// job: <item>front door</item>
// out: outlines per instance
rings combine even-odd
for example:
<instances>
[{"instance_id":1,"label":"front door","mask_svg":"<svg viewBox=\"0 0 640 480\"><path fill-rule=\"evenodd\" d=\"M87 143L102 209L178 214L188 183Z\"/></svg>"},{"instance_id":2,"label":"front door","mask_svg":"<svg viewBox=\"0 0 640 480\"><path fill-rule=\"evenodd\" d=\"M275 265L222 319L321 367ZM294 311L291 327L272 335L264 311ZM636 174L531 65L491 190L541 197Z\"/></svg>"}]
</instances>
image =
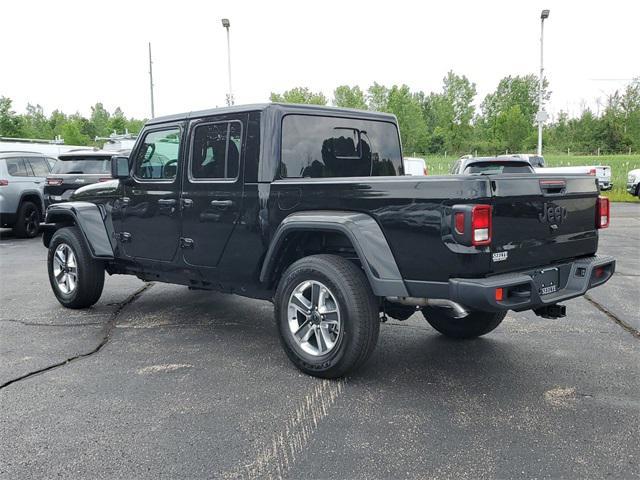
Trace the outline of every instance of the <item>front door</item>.
<instances>
[{"instance_id":1,"label":"front door","mask_svg":"<svg viewBox=\"0 0 640 480\"><path fill-rule=\"evenodd\" d=\"M214 267L218 265L228 241L239 218L242 201L242 164L246 119L245 113L208 118L194 121L191 126L189 162L184 174L182 200L183 229L182 233L183 253L185 262L195 266Z\"/></svg>"},{"instance_id":2,"label":"front door","mask_svg":"<svg viewBox=\"0 0 640 480\"><path fill-rule=\"evenodd\" d=\"M181 224L179 203L180 185L180 174L183 154L182 141L183 130L181 125L173 124L145 131L141 142L133 153L132 177L124 187L121 230L118 235L127 257L159 261L172 261L178 252Z\"/></svg>"}]
</instances>

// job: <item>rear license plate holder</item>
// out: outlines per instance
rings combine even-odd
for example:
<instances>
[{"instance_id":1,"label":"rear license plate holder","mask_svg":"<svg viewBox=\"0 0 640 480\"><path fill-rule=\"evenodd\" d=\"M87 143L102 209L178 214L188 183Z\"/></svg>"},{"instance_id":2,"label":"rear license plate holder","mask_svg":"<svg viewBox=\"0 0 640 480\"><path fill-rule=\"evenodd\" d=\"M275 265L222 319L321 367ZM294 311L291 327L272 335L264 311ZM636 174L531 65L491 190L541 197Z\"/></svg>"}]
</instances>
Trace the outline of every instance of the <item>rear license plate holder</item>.
<instances>
[{"instance_id":1,"label":"rear license plate holder","mask_svg":"<svg viewBox=\"0 0 640 480\"><path fill-rule=\"evenodd\" d=\"M538 291L538 294L542 296L557 292L559 287L559 273L558 268L551 268L549 269L545 269L534 272L531 276Z\"/></svg>"}]
</instances>

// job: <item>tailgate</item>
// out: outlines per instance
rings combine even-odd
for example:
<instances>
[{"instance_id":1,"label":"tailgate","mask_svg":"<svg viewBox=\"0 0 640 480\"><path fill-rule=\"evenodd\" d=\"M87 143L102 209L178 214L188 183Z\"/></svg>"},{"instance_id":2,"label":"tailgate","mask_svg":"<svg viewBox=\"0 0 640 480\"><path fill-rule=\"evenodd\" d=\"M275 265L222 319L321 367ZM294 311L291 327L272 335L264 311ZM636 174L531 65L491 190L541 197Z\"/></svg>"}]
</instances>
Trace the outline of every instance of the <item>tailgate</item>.
<instances>
[{"instance_id":1,"label":"tailgate","mask_svg":"<svg viewBox=\"0 0 640 480\"><path fill-rule=\"evenodd\" d=\"M51 174L47 179L45 187L45 193L49 195L60 196L63 200L68 199L75 190L85 185L96 183L101 180L109 178L111 175L103 174ZM49 180L55 181L56 183L62 181L58 184L52 184Z\"/></svg>"},{"instance_id":2,"label":"tailgate","mask_svg":"<svg viewBox=\"0 0 640 480\"><path fill-rule=\"evenodd\" d=\"M493 198L492 271L497 273L547 265L562 260L594 254L597 249L598 237L596 227L596 207L598 196L598 188L594 177L565 175L556 177L545 175L530 175L519 177L499 176L491 177Z\"/></svg>"}]
</instances>

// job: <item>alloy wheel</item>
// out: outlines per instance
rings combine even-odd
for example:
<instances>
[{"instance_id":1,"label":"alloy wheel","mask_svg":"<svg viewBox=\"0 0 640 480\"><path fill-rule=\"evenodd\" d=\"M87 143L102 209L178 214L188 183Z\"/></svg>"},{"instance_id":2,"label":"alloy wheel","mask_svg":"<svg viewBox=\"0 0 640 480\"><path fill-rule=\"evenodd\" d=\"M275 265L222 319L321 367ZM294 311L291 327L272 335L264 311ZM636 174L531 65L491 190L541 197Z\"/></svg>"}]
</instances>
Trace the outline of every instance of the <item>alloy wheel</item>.
<instances>
[{"instance_id":1,"label":"alloy wheel","mask_svg":"<svg viewBox=\"0 0 640 480\"><path fill-rule=\"evenodd\" d=\"M314 280L309 280L301 283L292 291L288 304L288 326L294 340L303 351L312 356L320 356L328 354L336 347L342 333L342 325L339 307L334 295L326 285Z\"/></svg>"},{"instance_id":2,"label":"alloy wheel","mask_svg":"<svg viewBox=\"0 0 640 480\"><path fill-rule=\"evenodd\" d=\"M76 257L70 246L62 242L56 249L53 258L53 272L57 286L62 293L66 294L70 294L77 288L78 280L78 273Z\"/></svg>"}]
</instances>

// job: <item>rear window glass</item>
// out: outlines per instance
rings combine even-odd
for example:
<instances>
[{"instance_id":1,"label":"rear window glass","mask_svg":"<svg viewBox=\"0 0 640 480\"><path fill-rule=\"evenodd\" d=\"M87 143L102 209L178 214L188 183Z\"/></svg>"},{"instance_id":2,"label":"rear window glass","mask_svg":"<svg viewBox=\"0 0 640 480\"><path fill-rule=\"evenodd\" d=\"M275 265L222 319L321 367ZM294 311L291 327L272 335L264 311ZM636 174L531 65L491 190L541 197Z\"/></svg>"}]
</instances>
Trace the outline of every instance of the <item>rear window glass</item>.
<instances>
[{"instance_id":1,"label":"rear window glass","mask_svg":"<svg viewBox=\"0 0 640 480\"><path fill-rule=\"evenodd\" d=\"M496 162L482 162L469 164L465 169L463 173L470 174L489 174L518 173L532 173L532 169L530 165L518 162L508 162L498 161Z\"/></svg>"},{"instance_id":2,"label":"rear window glass","mask_svg":"<svg viewBox=\"0 0 640 480\"><path fill-rule=\"evenodd\" d=\"M110 157L73 157L69 158L60 158L55 164L52 171L53 174L110 174L111 164Z\"/></svg>"},{"instance_id":3,"label":"rear window glass","mask_svg":"<svg viewBox=\"0 0 640 480\"><path fill-rule=\"evenodd\" d=\"M398 131L393 123L379 121L307 115L286 115L283 120L282 129L282 152L280 174L282 178L316 178L366 176L390 176L403 175L403 166Z\"/></svg>"},{"instance_id":4,"label":"rear window glass","mask_svg":"<svg viewBox=\"0 0 640 480\"><path fill-rule=\"evenodd\" d=\"M21 158L7 158L6 161L8 174L11 176L21 177L28 176L33 176L32 172L26 165L25 161Z\"/></svg>"}]
</instances>

